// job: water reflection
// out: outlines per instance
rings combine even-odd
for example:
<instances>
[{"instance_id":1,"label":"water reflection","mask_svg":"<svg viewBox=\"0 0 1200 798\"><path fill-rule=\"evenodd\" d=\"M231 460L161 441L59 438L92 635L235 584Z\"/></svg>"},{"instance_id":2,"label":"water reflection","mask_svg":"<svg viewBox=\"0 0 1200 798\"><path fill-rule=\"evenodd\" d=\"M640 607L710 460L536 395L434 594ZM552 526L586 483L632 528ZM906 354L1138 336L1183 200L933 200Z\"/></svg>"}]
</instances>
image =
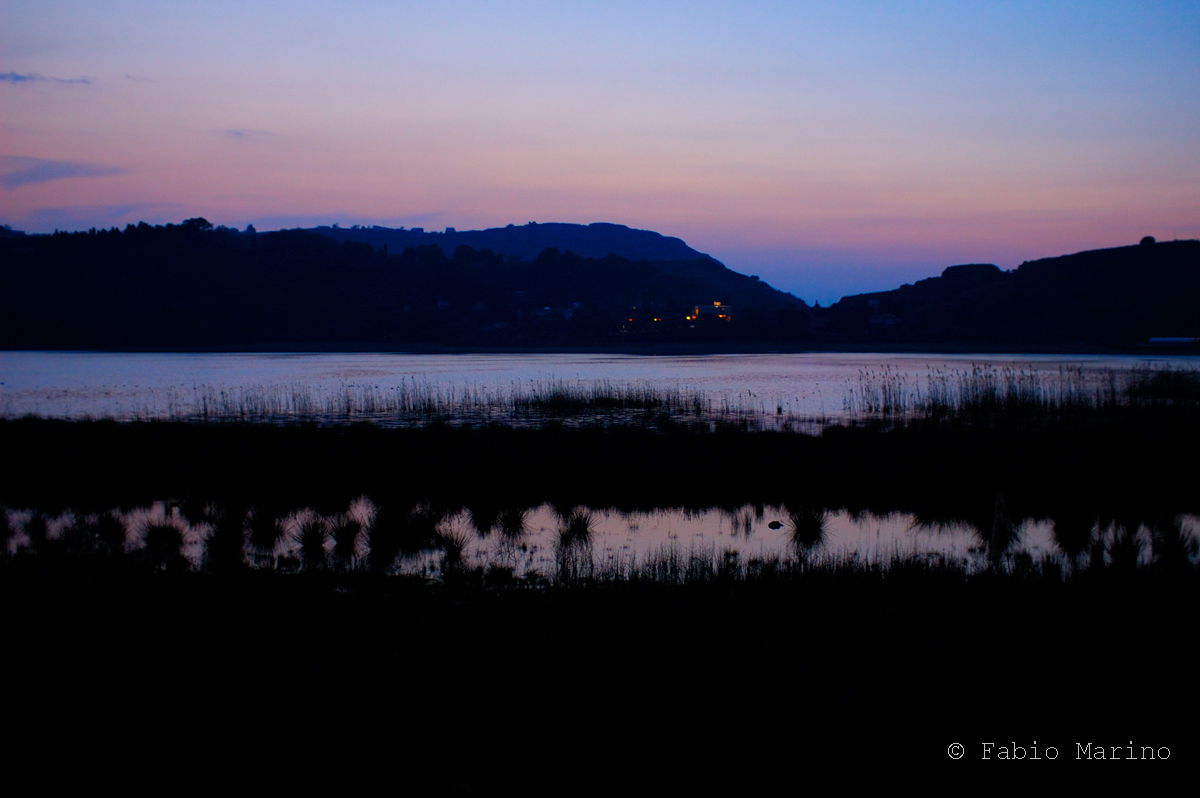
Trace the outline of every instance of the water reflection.
<instances>
[{"instance_id":1,"label":"water reflection","mask_svg":"<svg viewBox=\"0 0 1200 798\"><path fill-rule=\"evenodd\" d=\"M790 511L787 527L789 532L791 544L800 556L806 557L819 548L825 541L827 529L827 514L824 509L809 507L799 507Z\"/></svg>"},{"instance_id":2,"label":"water reflection","mask_svg":"<svg viewBox=\"0 0 1200 798\"><path fill-rule=\"evenodd\" d=\"M526 391L532 386L562 380L577 386L601 383L647 387L659 391L693 390L739 410L788 419L827 419L846 413L847 392L859 385L862 373L888 368L888 374L918 383L930 376L978 368L1009 367L1052 375L1062 368L1080 370L1081 375L1098 375L1108 369L1123 370L1148 363L1190 367L1196 362L1192 356L1007 356L828 353L649 357L628 355L562 354L529 355L283 354L223 354L0 352L0 415L12 417L32 413L52 417L167 417L200 413L214 401L232 403L253 414L276 405L298 411L350 396L368 416L379 398L417 387L439 399L451 401L467 393L498 397Z\"/></svg>"},{"instance_id":3,"label":"water reflection","mask_svg":"<svg viewBox=\"0 0 1200 798\"><path fill-rule=\"evenodd\" d=\"M1078 564L1091 546L1094 538L1096 527L1096 516L1085 513L1057 515L1052 522L1052 532L1055 543L1059 549L1071 560L1072 564Z\"/></svg>"},{"instance_id":4,"label":"water reflection","mask_svg":"<svg viewBox=\"0 0 1200 798\"><path fill-rule=\"evenodd\" d=\"M629 578L641 574L672 581L749 575L789 562L817 564L847 560L884 566L899 559L937 557L973 569L1026 567L1055 560L1066 571L1092 567L1126 569L1150 565L1164 569L1183 568L1200 558L1197 517L1107 519L1086 512L1043 519L1013 517L1003 497L997 497L991 513L971 519L937 519L902 513L877 514L862 510L830 509L811 504L689 510L674 508L640 511L572 506L438 508L397 498L371 500L360 498L338 513L321 513L311 508L272 508L233 501L221 504L156 503L147 507L77 517L69 511L54 515L35 508L1 512L7 557L22 551L38 556L130 558L130 565L157 570L196 568L217 572L243 568L365 570L438 576L480 568L502 580L536 574L549 579Z\"/></svg>"},{"instance_id":5,"label":"water reflection","mask_svg":"<svg viewBox=\"0 0 1200 798\"><path fill-rule=\"evenodd\" d=\"M508 540L519 540L525 535L528 522L528 511L524 509L515 507L502 510L499 517L499 524L501 535Z\"/></svg>"},{"instance_id":6,"label":"water reflection","mask_svg":"<svg viewBox=\"0 0 1200 798\"><path fill-rule=\"evenodd\" d=\"M327 559L327 545L331 520L310 512L307 517L301 522L298 541L302 566L306 571L314 571L321 570L325 567Z\"/></svg>"},{"instance_id":7,"label":"water reflection","mask_svg":"<svg viewBox=\"0 0 1200 798\"><path fill-rule=\"evenodd\" d=\"M230 502L216 508L212 514L214 521L204 549L204 566L206 570L221 572L233 570L244 565L245 553L246 519L250 510L240 503Z\"/></svg>"},{"instance_id":8,"label":"water reflection","mask_svg":"<svg viewBox=\"0 0 1200 798\"><path fill-rule=\"evenodd\" d=\"M360 560L359 543L362 531L362 525L348 513L331 520L329 537L333 540L333 564L341 570L350 570L356 567Z\"/></svg>"},{"instance_id":9,"label":"water reflection","mask_svg":"<svg viewBox=\"0 0 1200 798\"><path fill-rule=\"evenodd\" d=\"M1182 570L1200 558L1200 539L1193 530L1185 528L1185 520L1183 515L1167 519L1157 519L1150 529L1150 540L1152 556L1154 565L1168 571Z\"/></svg>"},{"instance_id":10,"label":"water reflection","mask_svg":"<svg viewBox=\"0 0 1200 798\"><path fill-rule=\"evenodd\" d=\"M1004 497L998 494L995 501L995 506L990 531L983 539L984 547L989 561L994 568L1001 563L1006 555L1010 553L1019 543L1020 535L1020 528L1008 517Z\"/></svg>"}]
</instances>

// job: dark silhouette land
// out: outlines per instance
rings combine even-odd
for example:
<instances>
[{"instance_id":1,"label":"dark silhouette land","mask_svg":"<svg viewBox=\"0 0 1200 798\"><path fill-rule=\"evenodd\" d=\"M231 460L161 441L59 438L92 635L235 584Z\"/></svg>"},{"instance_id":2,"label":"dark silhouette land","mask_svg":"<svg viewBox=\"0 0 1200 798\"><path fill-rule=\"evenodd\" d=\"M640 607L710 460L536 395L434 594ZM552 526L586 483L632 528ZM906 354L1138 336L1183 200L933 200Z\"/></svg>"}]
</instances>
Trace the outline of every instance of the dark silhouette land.
<instances>
[{"instance_id":1,"label":"dark silhouette land","mask_svg":"<svg viewBox=\"0 0 1200 798\"><path fill-rule=\"evenodd\" d=\"M947 267L941 275L890 291L846 297L829 308L814 307L751 276L741 275L676 239L612 224L533 224L480 231L432 233L381 228L322 228L261 233L213 227L201 218L179 224L29 236L6 232L0 239L0 347L15 349L340 349L695 351L936 348L990 350L1130 351L1140 347L1189 349L1200 336L1200 241L1155 242L1027 262L1009 273L985 264Z\"/></svg>"}]
</instances>

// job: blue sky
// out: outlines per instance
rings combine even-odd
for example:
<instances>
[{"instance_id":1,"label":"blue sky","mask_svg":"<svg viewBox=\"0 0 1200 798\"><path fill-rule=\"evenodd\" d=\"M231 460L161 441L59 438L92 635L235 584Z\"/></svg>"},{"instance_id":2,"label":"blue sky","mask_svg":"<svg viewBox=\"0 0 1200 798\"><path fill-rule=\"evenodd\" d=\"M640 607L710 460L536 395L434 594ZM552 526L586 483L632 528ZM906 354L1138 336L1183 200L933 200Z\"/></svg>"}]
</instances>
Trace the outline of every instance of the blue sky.
<instances>
[{"instance_id":1,"label":"blue sky","mask_svg":"<svg viewBox=\"0 0 1200 798\"><path fill-rule=\"evenodd\" d=\"M1176 2L773 3L213 2L202 5L43 1L0 5L0 221L28 231L173 221L200 214L215 222L262 229L321 221L472 228L530 221L617 222L678 236L740 271L756 274L811 301L913 281L960 262L992 262L1009 269L1026 259L1135 242L1142 236L1200 237L1200 6Z\"/></svg>"}]
</instances>

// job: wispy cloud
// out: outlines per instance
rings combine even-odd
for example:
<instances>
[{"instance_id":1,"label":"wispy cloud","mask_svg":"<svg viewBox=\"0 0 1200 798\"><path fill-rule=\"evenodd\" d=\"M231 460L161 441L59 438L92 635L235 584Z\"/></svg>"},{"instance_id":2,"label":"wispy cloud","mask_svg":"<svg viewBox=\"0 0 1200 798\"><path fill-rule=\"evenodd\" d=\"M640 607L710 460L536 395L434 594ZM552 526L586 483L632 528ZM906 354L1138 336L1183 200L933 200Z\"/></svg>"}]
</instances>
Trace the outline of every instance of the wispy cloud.
<instances>
[{"instance_id":1,"label":"wispy cloud","mask_svg":"<svg viewBox=\"0 0 1200 798\"><path fill-rule=\"evenodd\" d=\"M22 186L47 182L59 179L78 177L99 177L123 174L129 171L125 168L74 161L44 159L18 156L0 156L0 183L7 189L11 190Z\"/></svg>"},{"instance_id":2,"label":"wispy cloud","mask_svg":"<svg viewBox=\"0 0 1200 798\"><path fill-rule=\"evenodd\" d=\"M246 128L231 128L222 131L223 135L229 138L241 141L259 141L275 137L278 135L265 131Z\"/></svg>"},{"instance_id":3,"label":"wispy cloud","mask_svg":"<svg viewBox=\"0 0 1200 798\"><path fill-rule=\"evenodd\" d=\"M47 82L61 84L66 84L87 85L92 83L91 79L86 77L70 78L61 78L49 76L44 76L37 73L26 73L9 72L5 73L0 73L0 81L16 84L39 82Z\"/></svg>"}]
</instances>

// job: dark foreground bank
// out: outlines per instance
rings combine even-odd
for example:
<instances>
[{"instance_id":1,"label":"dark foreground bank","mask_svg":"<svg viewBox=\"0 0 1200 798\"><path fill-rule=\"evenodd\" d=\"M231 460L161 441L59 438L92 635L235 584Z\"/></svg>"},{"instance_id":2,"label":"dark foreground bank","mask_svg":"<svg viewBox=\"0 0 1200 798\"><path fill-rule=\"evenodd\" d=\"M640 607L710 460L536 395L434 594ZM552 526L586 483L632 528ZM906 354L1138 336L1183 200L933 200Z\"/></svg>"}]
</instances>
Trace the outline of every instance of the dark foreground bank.
<instances>
[{"instance_id":1,"label":"dark foreground bank","mask_svg":"<svg viewBox=\"0 0 1200 798\"><path fill-rule=\"evenodd\" d=\"M169 763L182 784L252 764L251 780L356 779L366 772L386 771L402 793L414 787L476 794L517 782L529 792L617 790L635 781L641 790L785 787L824 773L864 768L856 778L916 767L931 780L962 777L946 747L966 743L973 760L986 740L1057 745L1072 767L1075 740L1169 746L1180 764L1190 759L1177 719L1196 712L1192 618L1200 584L1194 569L1082 571L1069 578L1039 569L975 574L928 563L878 568L824 567L678 585L649 582L495 587L467 576L435 582L367 574L147 573L26 557L4 565L6 724L24 750L48 745L73 762L90 761L92 783L132 784Z\"/></svg>"},{"instance_id":2,"label":"dark foreground bank","mask_svg":"<svg viewBox=\"0 0 1200 798\"><path fill-rule=\"evenodd\" d=\"M0 504L57 514L69 508L92 513L170 501L189 509L214 504L344 512L349 502L365 494L380 507L428 506L443 512L466 508L529 508L544 504L632 510L674 507L701 509L766 504L915 514L931 521L991 519L1000 495L1014 519L1078 516L1129 518L1140 523L1198 511L1194 454L1200 444L1200 418L1189 405L1035 417L986 415L920 420L896 427L862 425L829 427L821 435L743 430L732 424L711 429L657 419L653 425L609 427L471 428L435 423L420 429L386 429L366 424L351 426L81 422L34 419L0 420L0 447L4 452Z\"/></svg>"},{"instance_id":3,"label":"dark foreground bank","mask_svg":"<svg viewBox=\"0 0 1200 798\"><path fill-rule=\"evenodd\" d=\"M381 771L398 787L478 794L516 783L528 792L736 790L793 787L823 770L854 780L916 767L930 780L963 778L946 751L957 741L977 760L986 740L1057 746L1061 767L1078 767L1074 744L1167 746L1174 766L1190 760L1179 720L1195 714L1193 616L1200 586L1189 536L1172 517L1197 511L1193 459L1200 436L1190 403L1177 400L1039 413L964 405L903 423L834 427L817 436L657 422L611 428L423 427L71 422L24 419L0 422L0 501L16 520L4 566L6 723L15 737L14 757L47 749L80 764L88 783L172 779L352 780ZM995 539L1002 499L1008 519L1051 517L1063 556L1037 562L998 554L981 570L946 561L808 564L801 556L764 567L709 571L694 579L516 579L502 571L446 568L436 581L390 574L390 559L413 547L442 545L416 522L467 507L473 518L539 505L638 508L785 504L798 514L836 508L913 512L933 522L966 520ZM363 494L380 510L365 538L387 555L341 570L327 562L289 574L251 558L262 523L301 507L338 514ZM199 566L172 559L170 529L145 530L141 549L105 548L105 513L160 501L235 531L231 557L214 543ZM67 514L79 524L55 533L34 521Z\"/></svg>"}]
</instances>

